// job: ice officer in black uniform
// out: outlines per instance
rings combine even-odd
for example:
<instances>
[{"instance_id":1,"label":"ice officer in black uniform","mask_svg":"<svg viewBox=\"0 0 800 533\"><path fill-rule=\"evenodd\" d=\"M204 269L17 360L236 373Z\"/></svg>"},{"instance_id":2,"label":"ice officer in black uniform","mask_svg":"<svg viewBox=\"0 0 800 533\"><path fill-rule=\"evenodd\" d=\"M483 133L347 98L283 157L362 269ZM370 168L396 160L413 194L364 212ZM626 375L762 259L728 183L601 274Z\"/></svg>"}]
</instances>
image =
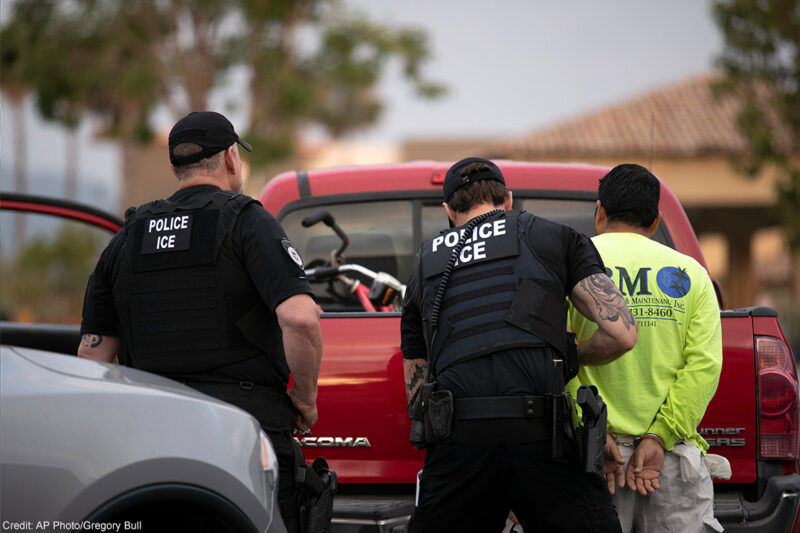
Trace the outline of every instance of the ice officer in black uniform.
<instances>
[{"instance_id":1,"label":"ice officer in black uniform","mask_svg":"<svg viewBox=\"0 0 800 533\"><path fill-rule=\"evenodd\" d=\"M224 116L214 112L193 112L177 122L169 134L169 156L179 189L170 197L127 210L125 224L103 252L87 285L81 328L80 356L110 362L117 358L119 363L168 377L247 410L257 418L272 441L279 460L279 505L289 531L297 531L297 486L295 482L292 429L307 430L317 421L316 396L322 344L319 314L299 255L274 217L254 199L242 194L242 166L237 144L251 151ZM291 371L295 385L290 391L286 390Z\"/></svg>"},{"instance_id":2,"label":"ice officer in black uniform","mask_svg":"<svg viewBox=\"0 0 800 533\"><path fill-rule=\"evenodd\" d=\"M412 430L412 442L427 449L415 513L409 525L409 531L442 532L501 531L510 507L527 531L619 531L618 519L602 476L585 473L573 456L575 445L568 437L571 411L563 395L563 384L577 372L577 363L593 365L608 363L635 345L637 326L621 294L605 274L602 260L589 239L571 228L527 213L511 210L512 198L500 169L491 161L473 157L458 161L447 171L443 186L444 208L453 226L422 245L419 264L408 282L401 324L405 379L412 418L425 430ZM585 315L600 324L596 335L576 349L566 330L567 295Z\"/></svg>"}]
</instances>

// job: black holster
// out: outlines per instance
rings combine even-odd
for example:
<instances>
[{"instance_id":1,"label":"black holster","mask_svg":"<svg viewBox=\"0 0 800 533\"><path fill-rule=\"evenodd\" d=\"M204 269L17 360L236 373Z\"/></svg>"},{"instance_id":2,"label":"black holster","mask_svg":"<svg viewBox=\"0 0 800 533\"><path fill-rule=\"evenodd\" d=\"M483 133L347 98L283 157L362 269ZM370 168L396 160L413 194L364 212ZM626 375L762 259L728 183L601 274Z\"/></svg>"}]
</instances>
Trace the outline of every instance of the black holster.
<instances>
[{"instance_id":1,"label":"black holster","mask_svg":"<svg viewBox=\"0 0 800 533\"><path fill-rule=\"evenodd\" d=\"M333 515L333 499L338 487L337 473L329 468L328 464L324 458L319 457L314 460L311 466L306 465L299 447L295 443L295 479L299 485L300 525L302 533L329 533L331 529L331 522Z\"/></svg>"},{"instance_id":2,"label":"black holster","mask_svg":"<svg viewBox=\"0 0 800 533\"><path fill-rule=\"evenodd\" d=\"M412 425L410 439L410 443L420 449L450 437L453 429L454 411L454 402L452 392L445 390L437 390L437 382L425 382L420 387L417 398L411 410Z\"/></svg>"},{"instance_id":3,"label":"black holster","mask_svg":"<svg viewBox=\"0 0 800 533\"><path fill-rule=\"evenodd\" d=\"M580 464L585 472L603 475L604 453L606 434L607 408L594 385L581 385L578 390L576 400L582 411L582 419L583 425L576 430L576 438Z\"/></svg>"}]
</instances>

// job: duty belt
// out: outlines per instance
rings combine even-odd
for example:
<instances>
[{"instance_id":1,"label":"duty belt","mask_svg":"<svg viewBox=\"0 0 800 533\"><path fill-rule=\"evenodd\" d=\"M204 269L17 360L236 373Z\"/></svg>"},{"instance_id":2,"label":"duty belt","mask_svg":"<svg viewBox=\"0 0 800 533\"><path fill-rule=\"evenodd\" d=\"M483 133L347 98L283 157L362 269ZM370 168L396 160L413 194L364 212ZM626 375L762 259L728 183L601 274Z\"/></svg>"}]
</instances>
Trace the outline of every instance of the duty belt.
<instances>
[{"instance_id":1,"label":"duty belt","mask_svg":"<svg viewBox=\"0 0 800 533\"><path fill-rule=\"evenodd\" d=\"M205 394L228 401L238 405L235 400L238 398L253 402L268 402L279 405L289 402L287 394L272 387L256 384L249 381L231 382L227 383L215 382L208 382L186 381L182 383Z\"/></svg>"},{"instance_id":2,"label":"duty belt","mask_svg":"<svg viewBox=\"0 0 800 533\"><path fill-rule=\"evenodd\" d=\"M188 381L183 383L198 391L236 406L248 412L258 420L263 428L273 431L284 431L293 429L295 424L294 408L287 394L272 387L257 384L247 381L225 383Z\"/></svg>"},{"instance_id":3,"label":"duty belt","mask_svg":"<svg viewBox=\"0 0 800 533\"><path fill-rule=\"evenodd\" d=\"M257 385L250 381L228 382L212 382L190 381L179 381L185 385L200 390L231 390L231 388L237 388L244 391L250 391L256 388L263 389L264 385Z\"/></svg>"},{"instance_id":4,"label":"duty belt","mask_svg":"<svg viewBox=\"0 0 800 533\"><path fill-rule=\"evenodd\" d=\"M463 398L454 400L454 420L467 420L507 418L523 418L543 420L551 417L552 409L552 399L539 395L527 395L523 396L512 396Z\"/></svg>"}]
</instances>

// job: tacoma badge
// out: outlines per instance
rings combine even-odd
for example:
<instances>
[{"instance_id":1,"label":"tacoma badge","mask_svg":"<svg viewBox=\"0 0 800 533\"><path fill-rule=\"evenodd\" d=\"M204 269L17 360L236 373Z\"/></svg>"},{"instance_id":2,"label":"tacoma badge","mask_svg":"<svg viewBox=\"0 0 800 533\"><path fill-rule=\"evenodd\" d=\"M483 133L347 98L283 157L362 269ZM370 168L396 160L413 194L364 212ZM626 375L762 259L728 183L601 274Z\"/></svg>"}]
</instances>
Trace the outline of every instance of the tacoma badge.
<instances>
[{"instance_id":1,"label":"tacoma badge","mask_svg":"<svg viewBox=\"0 0 800 533\"><path fill-rule=\"evenodd\" d=\"M294 437L295 441L302 447L317 447L334 448L343 447L356 448L360 447L371 448L371 444L366 437L349 437L345 438L341 437L304 437L301 439Z\"/></svg>"}]
</instances>

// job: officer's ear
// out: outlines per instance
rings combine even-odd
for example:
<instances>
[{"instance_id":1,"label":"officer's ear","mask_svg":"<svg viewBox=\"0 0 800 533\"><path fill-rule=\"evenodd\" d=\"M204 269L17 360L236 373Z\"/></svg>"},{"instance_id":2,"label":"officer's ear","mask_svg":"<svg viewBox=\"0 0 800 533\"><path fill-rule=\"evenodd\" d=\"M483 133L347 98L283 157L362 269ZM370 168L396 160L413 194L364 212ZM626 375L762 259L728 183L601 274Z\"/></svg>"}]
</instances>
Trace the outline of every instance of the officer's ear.
<instances>
[{"instance_id":1,"label":"officer's ear","mask_svg":"<svg viewBox=\"0 0 800 533\"><path fill-rule=\"evenodd\" d=\"M238 172L238 166L235 143L227 148L224 153L224 158L226 167L229 172L235 174Z\"/></svg>"},{"instance_id":2,"label":"officer's ear","mask_svg":"<svg viewBox=\"0 0 800 533\"><path fill-rule=\"evenodd\" d=\"M507 189L507 193L506 198L503 204L503 209L506 210L511 210L513 207L513 196L512 191L508 190Z\"/></svg>"},{"instance_id":3,"label":"officer's ear","mask_svg":"<svg viewBox=\"0 0 800 533\"><path fill-rule=\"evenodd\" d=\"M448 202L443 202L442 205L445 210L448 217L450 224L450 228L455 227L454 222L455 218L455 212L451 209L447 203Z\"/></svg>"}]
</instances>

